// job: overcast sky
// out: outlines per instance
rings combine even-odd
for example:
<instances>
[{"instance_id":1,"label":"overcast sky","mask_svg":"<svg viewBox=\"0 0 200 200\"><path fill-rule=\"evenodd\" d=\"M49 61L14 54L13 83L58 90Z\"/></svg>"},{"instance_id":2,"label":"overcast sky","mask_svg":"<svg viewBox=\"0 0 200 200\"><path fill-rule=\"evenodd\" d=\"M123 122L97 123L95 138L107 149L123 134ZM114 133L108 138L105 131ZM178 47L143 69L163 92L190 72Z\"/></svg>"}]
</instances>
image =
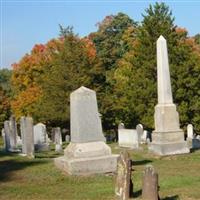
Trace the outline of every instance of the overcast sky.
<instances>
[{"instance_id":1,"label":"overcast sky","mask_svg":"<svg viewBox=\"0 0 200 200\"><path fill-rule=\"evenodd\" d=\"M0 29L1 33L0 42L0 67L9 67L13 62L18 62L23 55L30 52L33 46L38 43L45 43L52 38L57 37L59 33L59 28L58 24L65 26L69 25L74 27L74 31L81 36L84 36L97 29L96 24L104 19L105 16L121 12L125 13L136 21L141 21L142 17L141 15L150 4L156 1L112 0L83 0L66 1L29 0L0 0L1 4L1 8L0 13L1 21ZM171 9L175 18L175 24L181 27L185 27L189 31L189 35L192 36L200 32L200 0L190 1L182 1L164 1Z\"/></svg>"}]
</instances>

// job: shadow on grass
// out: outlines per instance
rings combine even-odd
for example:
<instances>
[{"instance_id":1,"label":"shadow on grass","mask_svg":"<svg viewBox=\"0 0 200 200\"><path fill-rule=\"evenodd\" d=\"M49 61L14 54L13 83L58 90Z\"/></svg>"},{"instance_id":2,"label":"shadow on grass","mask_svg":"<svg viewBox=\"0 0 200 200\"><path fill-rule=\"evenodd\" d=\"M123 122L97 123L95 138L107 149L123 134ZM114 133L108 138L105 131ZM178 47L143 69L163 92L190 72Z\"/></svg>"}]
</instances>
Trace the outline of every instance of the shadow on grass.
<instances>
[{"instance_id":1,"label":"shadow on grass","mask_svg":"<svg viewBox=\"0 0 200 200\"><path fill-rule=\"evenodd\" d=\"M14 156L18 155L18 153L10 152L5 151L4 149L0 149L0 157L1 157L5 156L3 157L8 156Z\"/></svg>"},{"instance_id":2,"label":"shadow on grass","mask_svg":"<svg viewBox=\"0 0 200 200\"><path fill-rule=\"evenodd\" d=\"M45 153L35 153L35 158L43 159L44 158L54 158L58 157L63 156L63 154L54 152L48 153L49 152Z\"/></svg>"},{"instance_id":3,"label":"shadow on grass","mask_svg":"<svg viewBox=\"0 0 200 200\"><path fill-rule=\"evenodd\" d=\"M174 195L174 196L162 198L161 200L179 200L180 199L178 195Z\"/></svg>"},{"instance_id":4,"label":"shadow on grass","mask_svg":"<svg viewBox=\"0 0 200 200\"><path fill-rule=\"evenodd\" d=\"M142 190L141 189L135 192L133 192L133 196L132 197L136 198L142 195Z\"/></svg>"},{"instance_id":5,"label":"shadow on grass","mask_svg":"<svg viewBox=\"0 0 200 200\"><path fill-rule=\"evenodd\" d=\"M26 161L8 160L2 160L4 161L0 161L0 182L3 181L8 181L12 179L12 175L13 175L12 173L18 170L21 170L25 168L34 166L35 165L39 165L47 163L47 161L38 161L34 160Z\"/></svg>"},{"instance_id":6,"label":"shadow on grass","mask_svg":"<svg viewBox=\"0 0 200 200\"><path fill-rule=\"evenodd\" d=\"M135 165L143 165L153 162L150 160L146 160L134 161L133 159L132 163L133 167Z\"/></svg>"}]
</instances>

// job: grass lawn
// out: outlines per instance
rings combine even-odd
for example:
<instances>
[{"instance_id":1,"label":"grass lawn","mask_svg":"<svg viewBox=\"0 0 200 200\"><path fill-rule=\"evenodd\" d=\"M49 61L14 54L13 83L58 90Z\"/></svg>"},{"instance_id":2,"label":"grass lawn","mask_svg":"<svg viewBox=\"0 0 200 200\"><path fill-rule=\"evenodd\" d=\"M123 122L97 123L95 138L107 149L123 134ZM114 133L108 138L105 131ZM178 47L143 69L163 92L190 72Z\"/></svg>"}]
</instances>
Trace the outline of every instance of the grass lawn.
<instances>
[{"instance_id":1,"label":"grass lawn","mask_svg":"<svg viewBox=\"0 0 200 200\"><path fill-rule=\"evenodd\" d=\"M46 153L36 153L36 159L30 159L14 154L8 154L3 152L2 146L2 142L0 139L0 200L47 200L96 200L114 200L114 177L102 175L81 177L75 176L69 176L64 174L56 168L54 167L53 158L60 156L52 150ZM200 151L196 151L190 154L176 156L158 157L148 153L146 146L144 144L143 150L137 151L129 151L131 158L134 162L134 170L132 176L134 187L134 199L141 199L142 174L146 164L151 164L155 167L159 174L160 196L162 200L200 200ZM115 144L111 144L114 153L118 153L122 150Z\"/></svg>"}]
</instances>

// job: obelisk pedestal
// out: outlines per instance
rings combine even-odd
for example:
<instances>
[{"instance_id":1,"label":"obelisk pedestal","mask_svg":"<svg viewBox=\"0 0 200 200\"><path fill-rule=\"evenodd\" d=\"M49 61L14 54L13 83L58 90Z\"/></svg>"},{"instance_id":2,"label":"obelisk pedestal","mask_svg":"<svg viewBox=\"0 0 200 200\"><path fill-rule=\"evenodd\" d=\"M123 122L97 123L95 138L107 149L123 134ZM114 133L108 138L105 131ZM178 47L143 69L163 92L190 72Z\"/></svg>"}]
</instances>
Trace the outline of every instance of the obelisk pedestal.
<instances>
[{"instance_id":1,"label":"obelisk pedestal","mask_svg":"<svg viewBox=\"0 0 200 200\"><path fill-rule=\"evenodd\" d=\"M179 115L176 109L176 105L173 102L170 77L168 59L167 46L166 41L162 35L157 41L157 72L158 94L158 103L155 107L155 112L154 116L155 124L155 129L152 135L152 143L149 144L149 150L157 154L162 155L169 155L178 154L189 153L189 149L187 143L184 139L184 133L182 129L180 129Z\"/></svg>"},{"instance_id":2,"label":"obelisk pedestal","mask_svg":"<svg viewBox=\"0 0 200 200\"><path fill-rule=\"evenodd\" d=\"M117 168L117 161L118 155L114 155L111 153L111 149L105 142L105 138L103 135L101 121L98 111L96 96L96 92L85 87L81 87L70 94L70 119L71 137L71 141L64 151L64 157L55 158L54 162L56 166L63 171L73 175L83 175L100 173L115 172Z\"/></svg>"}]
</instances>

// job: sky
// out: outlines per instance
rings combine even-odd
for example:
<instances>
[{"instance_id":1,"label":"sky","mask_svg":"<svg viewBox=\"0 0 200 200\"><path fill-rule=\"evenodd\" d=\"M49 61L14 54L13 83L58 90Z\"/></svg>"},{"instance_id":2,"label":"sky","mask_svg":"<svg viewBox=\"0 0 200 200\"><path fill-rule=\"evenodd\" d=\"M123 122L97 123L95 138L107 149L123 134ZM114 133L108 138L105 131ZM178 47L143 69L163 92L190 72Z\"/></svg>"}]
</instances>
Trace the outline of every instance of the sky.
<instances>
[{"instance_id":1,"label":"sky","mask_svg":"<svg viewBox=\"0 0 200 200\"><path fill-rule=\"evenodd\" d=\"M106 15L116 14L119 12L123 12L136 21L141 22L142 18L142 13L145 14L145 9L151 4L155 3L157 1L129 0L56 0L0 0L0 68L11 68L11 64L19 61L25 54L30 52L34 45L40 43L44 44L52 38L58 37L59 33L59 24L65 27L69 25L74 27L74 31L81 36L85 36L97 30L96 24L104 19ZM164 1L170 8L175 18L175 24L188 30L190 37L200 32L200 0L170 0ZM162 2L158 0L157 2Z\"/></svg>"}]
</instances>

